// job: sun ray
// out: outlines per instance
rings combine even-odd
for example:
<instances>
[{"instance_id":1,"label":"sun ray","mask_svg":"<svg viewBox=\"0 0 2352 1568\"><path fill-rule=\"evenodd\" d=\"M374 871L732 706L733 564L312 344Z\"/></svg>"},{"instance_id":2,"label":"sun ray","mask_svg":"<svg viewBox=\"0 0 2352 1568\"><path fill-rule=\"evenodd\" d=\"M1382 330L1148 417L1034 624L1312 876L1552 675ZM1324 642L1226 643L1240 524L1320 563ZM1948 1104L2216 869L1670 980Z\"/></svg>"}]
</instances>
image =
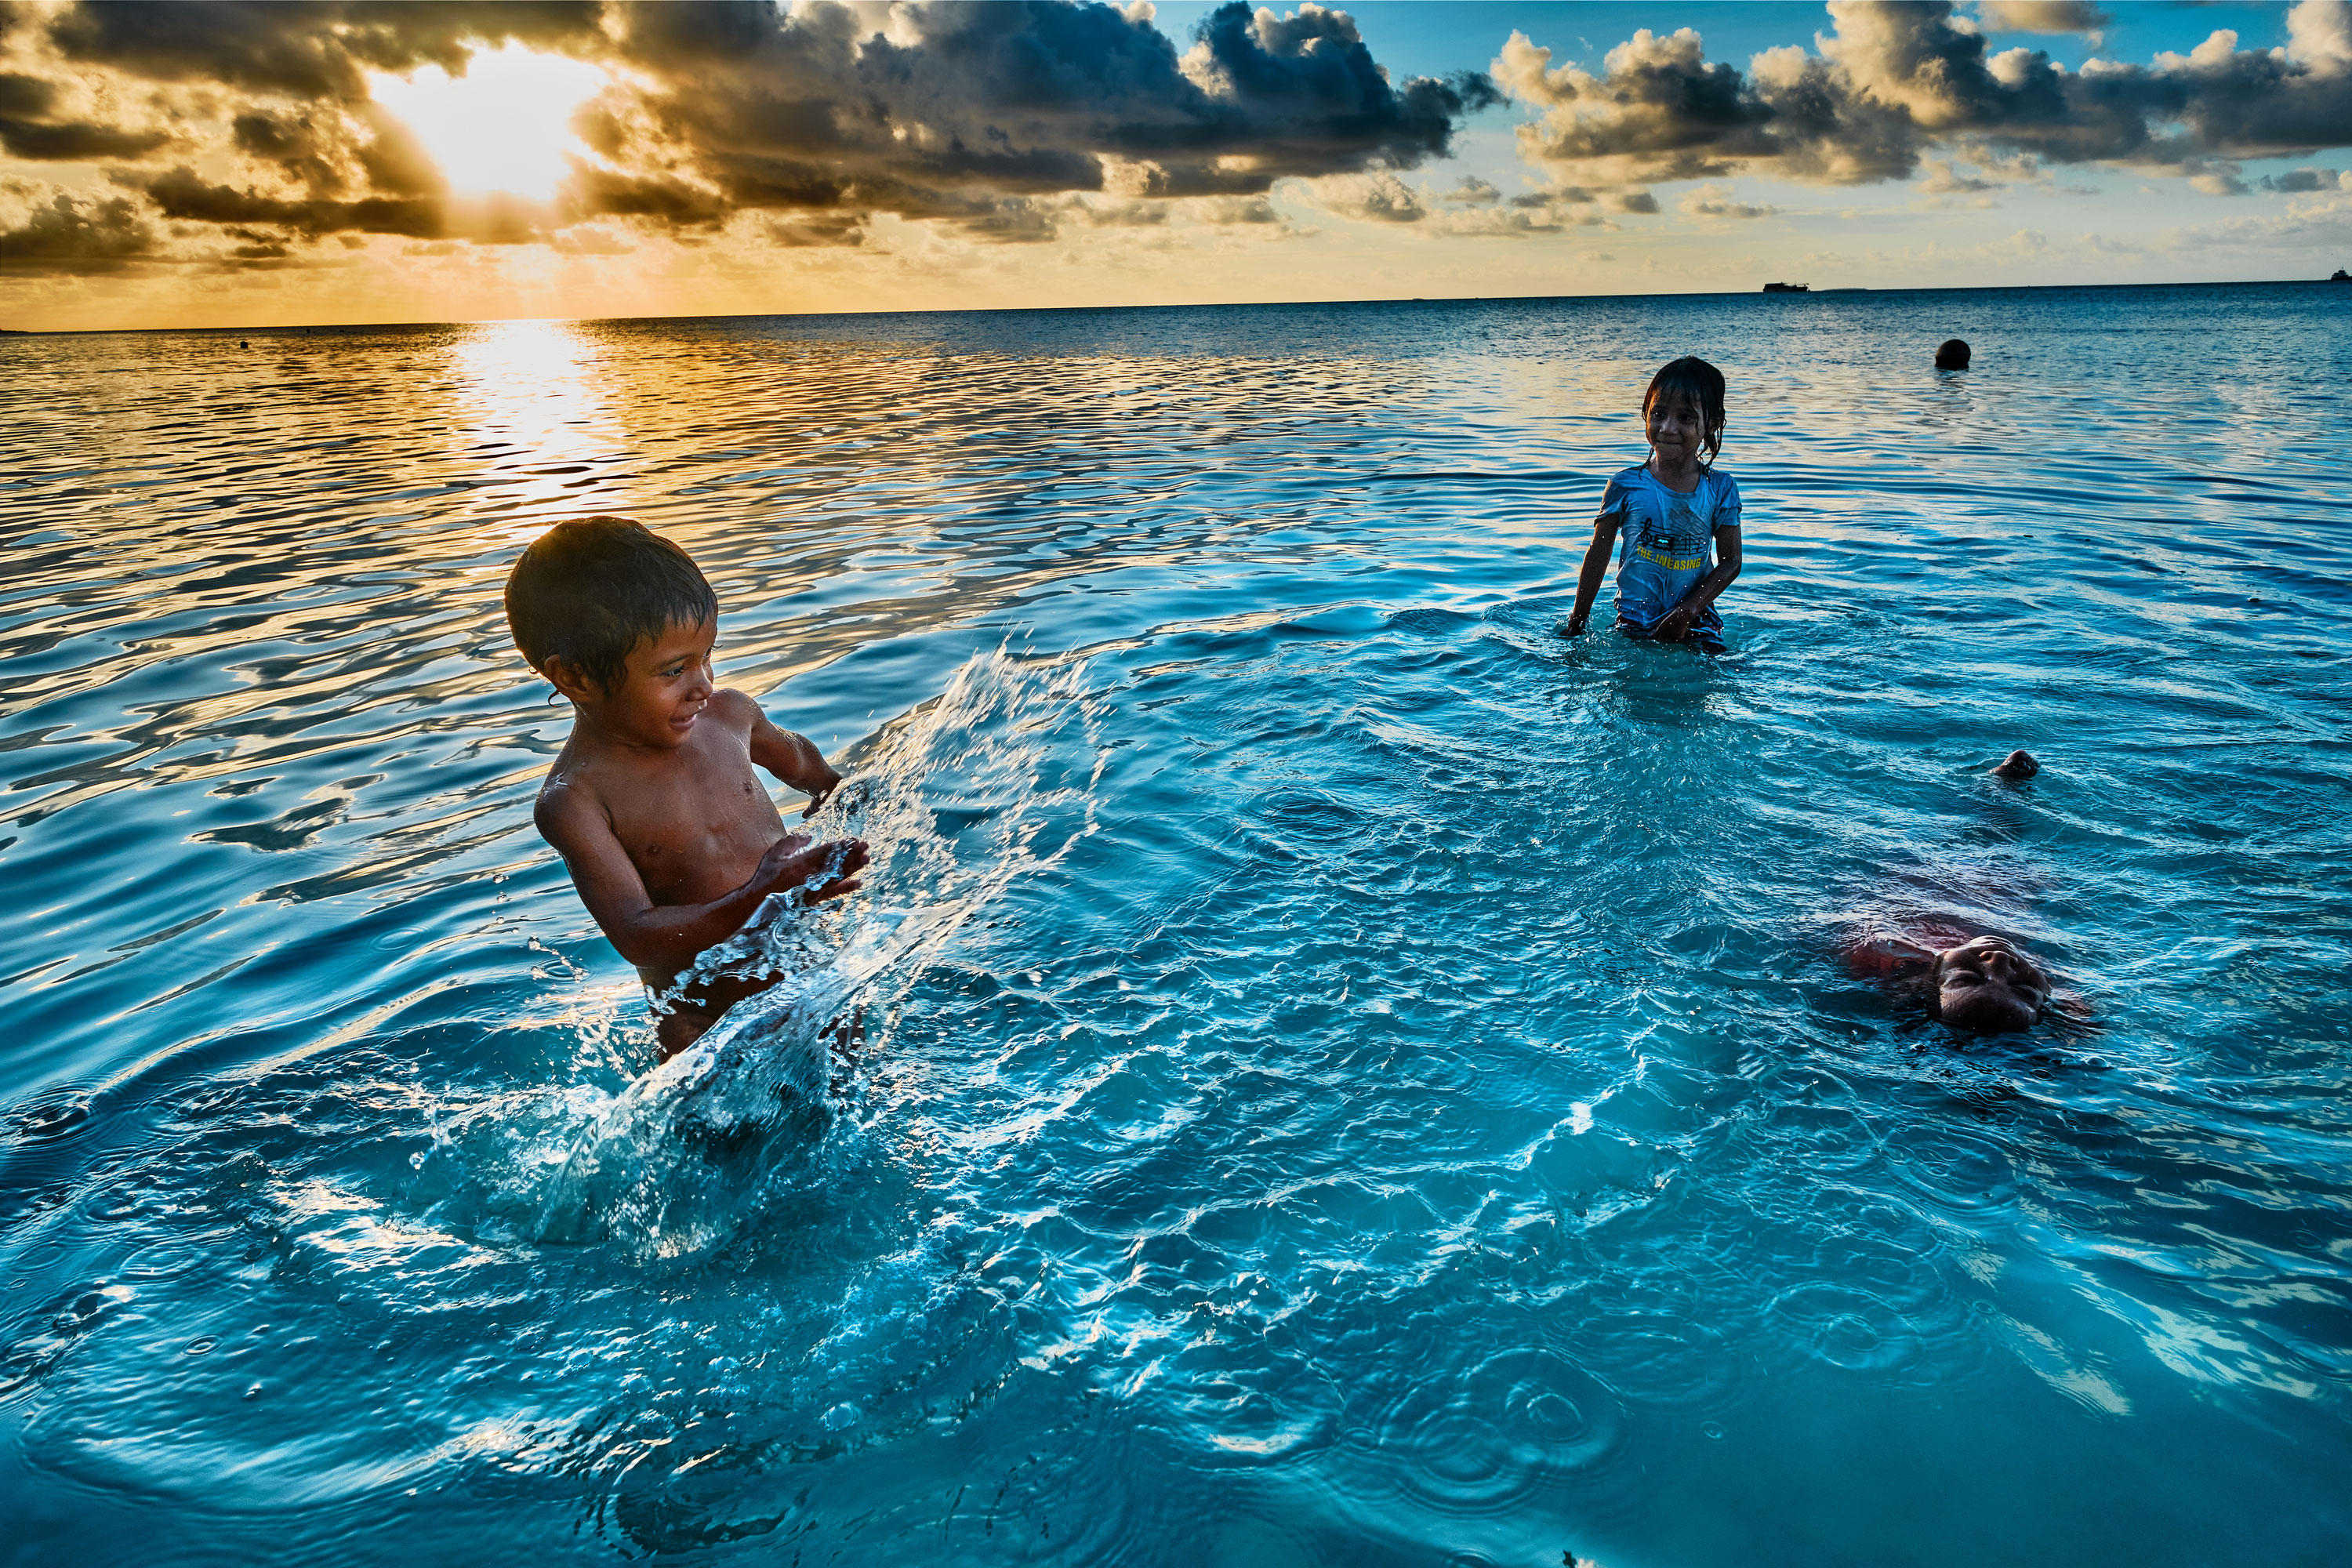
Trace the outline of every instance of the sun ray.
<instances>
[{"instance_id":1,"label":"sun ray","mask_svg":"<svg viewBox=\"0 0 2352 1568\"><path fill-rule=\"evenodd\" d=\"M604 71L585 62L532 52L511 43L498 50L476 53L463 76L452 77L436 66L424 66L406 78L370 72L373 100L406 124L440 167L455 192L478 195L503 194L537 201L551 199L568 171L567 155L582 152L568 125L575 109L607 83Z\"/></svg>"}]
</instances>

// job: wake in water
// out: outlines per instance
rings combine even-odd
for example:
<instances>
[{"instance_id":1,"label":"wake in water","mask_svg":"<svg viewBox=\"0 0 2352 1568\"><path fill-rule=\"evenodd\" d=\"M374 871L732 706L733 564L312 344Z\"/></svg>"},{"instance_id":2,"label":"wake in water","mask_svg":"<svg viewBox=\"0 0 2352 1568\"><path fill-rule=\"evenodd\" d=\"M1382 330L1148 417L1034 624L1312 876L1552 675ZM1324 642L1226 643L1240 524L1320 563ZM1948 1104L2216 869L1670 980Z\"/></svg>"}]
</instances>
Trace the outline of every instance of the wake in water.
<instances>
[{"instance_id":1,"label":"wake in water","mask_svg":"<svg viewBox=\"0 0 2352 1568\"><path fill-rule=\"evenodd\" d=\"M771 896L740 931L701 956L679 984L723 977L772 980L769 989L736 1005L698 1042L635 1081L578 1136L541 1203L536 1236L544 1242L621 1241L646 1257L700 1256L723 1244L751 1219L827 1188L861 1158L856 1071L835 1088L835 1053L878 1048L893 1006L918 974L1013 884L1054 867L1094 826L1094 789L1106 756L1082 664L1025 665L999 651L968 660L938 700L889 726L851 759L853 773L809 826L821 837L862 837L872 851L859 895L807 908L804 889Z\"/></svg>"}]
</instances>

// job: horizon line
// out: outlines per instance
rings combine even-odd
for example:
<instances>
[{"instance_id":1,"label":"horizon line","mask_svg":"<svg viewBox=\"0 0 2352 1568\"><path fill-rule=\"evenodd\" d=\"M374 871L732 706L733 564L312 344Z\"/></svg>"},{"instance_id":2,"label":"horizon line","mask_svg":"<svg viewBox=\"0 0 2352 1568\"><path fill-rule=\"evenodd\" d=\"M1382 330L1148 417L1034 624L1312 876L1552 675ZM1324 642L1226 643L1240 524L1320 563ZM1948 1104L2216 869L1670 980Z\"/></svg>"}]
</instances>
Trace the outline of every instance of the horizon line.
<instances>
[{"instance_id":1,"label":"horizon line","mask_svg":"<svg viewBox=\"0 0 2352 1568\"><path fill-rule=\"evenodd\" d=\"M1196 303L1146 303L1052 306L979 306L910 310L731 311L656 315L587 316L518 316L394 321L326 321L219 326L18 329L0 327L2 337L72 336L183 332L218 335L335 329L391 331L419 328L551 321L604 322L805 319L1004 314L1070 314L1109 311L1272 310L1380 305L1493 303L1545 303L1568 300L1606 301L1670 298L1772 299L1861 294L1885 295L2110 289L2137 289L2326 285L2341 279L2304 278L2143 282L1912 286L1831 286L1814 289L1800 285L1789 289L1656 290L1633 294L1559 294L1377 297L1281 301L1252 300Z\"/></svg>"}]
</instances>

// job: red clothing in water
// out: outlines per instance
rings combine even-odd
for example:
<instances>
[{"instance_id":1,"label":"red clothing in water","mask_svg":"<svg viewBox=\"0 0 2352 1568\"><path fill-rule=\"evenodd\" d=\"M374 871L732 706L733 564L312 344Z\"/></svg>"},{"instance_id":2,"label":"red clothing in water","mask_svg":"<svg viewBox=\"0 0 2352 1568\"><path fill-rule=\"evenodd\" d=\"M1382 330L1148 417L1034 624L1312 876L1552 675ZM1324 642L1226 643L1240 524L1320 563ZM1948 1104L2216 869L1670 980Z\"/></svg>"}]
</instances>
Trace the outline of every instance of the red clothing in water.
<instances>
[{"instance_id":1,"label":"red clothing in water","mask_svg":"<svg viewBox=\"0 0 2352 1568\"><path fill-rule=\"evenodd\" d=\"M1855 929L1848 933L1841 944L1841 952L1852 977L1868 980L1894 980L1923 974L1937 952L1970 940L1975 933L1936 922L1924 922L1903 933L1882 928Z\"/></svg>"}]
</instances>

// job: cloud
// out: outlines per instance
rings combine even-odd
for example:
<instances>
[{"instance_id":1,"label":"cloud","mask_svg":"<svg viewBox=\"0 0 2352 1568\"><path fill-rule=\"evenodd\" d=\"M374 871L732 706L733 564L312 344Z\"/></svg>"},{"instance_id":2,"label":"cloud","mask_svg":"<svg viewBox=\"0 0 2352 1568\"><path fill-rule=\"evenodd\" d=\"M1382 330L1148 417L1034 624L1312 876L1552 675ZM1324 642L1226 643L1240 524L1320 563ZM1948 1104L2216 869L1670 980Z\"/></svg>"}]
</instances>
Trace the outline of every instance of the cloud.
<instances>
[{"instance_id":1,"label":"cloud","mask_svg":"<svg viewBox=\"0 0 2352 1568\"><path fill-rule=\"evenodd\" d=\"M2344 0L2302 0L2288 12L2288 56L2313 69L2338 76L2352 72L2352 6Z\"/></svg>"},{"instance_id":2,"label":"cloud","mask_svg":"<svg viewBox=\"0 0 2352 1568\"><path fill-rule=\"evenodd\" d=\"M2352 191L2352 173L2319 168L2302 168L2263 178L2259 183L2263 189L2282 193L2305 193L2338 190Z\"/></svg>"},{"instance_id":3,"label":"cloud","mask_svg":"<svg viewBox=\"0 0 2352 1568\"><path fill-rule=\"evenodd\" d=\"M1345 14L1307 4L1287 16L1231 2L1203 18L1192 47L1181 55L1147 19L1100 5L1010 0L996 5L897 6L878 29L862 10L823 2L785 10L656 5L620 12L620 51L644 81L609 91L584 113L589 142L615 169L688 179L730 208L862 209L919 218L959 216L971 199L1111 191L1137 198L1263 195L1279 179L1410 168L1447 152L1457 120L1500 99L1485 77L1415 78L1393 87Z\"/></svg>"},{"instance_id":4,"label":"cloud","mask_svg":"<svg viewBox=\"0 0 2352 1568\"><path fill-rule=\"evenodd\" d=\"M1285 221L1267 195L1262 194L1249 196L1213 198L1190 204L1190 210L1200 215L1203 220L1216 226L1279 225Z\"/></svg>"},{"instance_id":5,"label":"cloud","mask_svg":"<svg viewBox=\"0 0 2352 1568\"><path fill-rule=\"evenodd\" d=\"M149 153L171 139L167 132L132 131L85 122L46 123L0 117L0 147L12 156L30 161L92 161L105 159L135 159Z\"/></svg>"},{"instance_id":6,"label":"cloud","mask_svg":"<svg viewBox=\"0 0 2352 1568\"><path fill-rule=\"evenodd\" d=\"M599 226L583 225L564 230L550 237L551 248L560 255L578 257L598 257L633 254L635 248L610 232Z\"/></svg>"},{"instance_id":7,"label":"cloud","mask_svg":"<svg viewBox=\"0 0 2352 1568\"><path fill-rule=\"evenodd\" d=\"M1590 191L1555 190L1504 198L1496 187L1474 176L1463 178L1452 190L1437 194L1425 185L1412 187L1391 173L1381 172L1368 174L1331 176L1297 186L1307 198L1335 215L1361 222L1399 226L1417 234L1513 237L1559 233L1572 226L1613 227L1596 205L1600 198ZM1656 212L1658 205L1647 193L1612 195L1610 202L1620 211Z\"/></svg>"},{"instance_id":8,"label":"cloud","mask_svg":"<svg viewBox=\"0 0 2352 1568\"><path fill-rule=\"evenodd\" d=\"M1125 197L1098 202L1075 197L1067 210L1075 216L1094 226L1118 227L1152 227L1165 225L1171 215L1171 203Z\"/></svg>"},{"instance_id":9,"label":"cloud","mask_svg":"<svg viewBox=\"0 0 2352 1568\"><path fill-rule=\"evenodd\" d=\"M411 4L386 4L377 0L309 0L299 5L267 0L107 0L71 5L51 22L47 37L66 60L110 68L146 80L210 83L306 100L364 101L367 68L404 72L428 63L461 74L472 47L514 39L529 46L566 50L590 47L599 31L602 7L592 0L417 0Z\"/></svg>"},{"instance_id":10,"label":"cloud","mask_svg":"<svg viewBox=\"0 0 2352 1568\"><path fill-rule=\"evenodd\" d=\"M310 235L350 230L431 238L441 237L448 226L446 204L427 197L363 197L349 201L305 196L283 197L205 181L190 167L184 165L135 183L164 217L177 221L221 225L277 226Z\"/></svg>"},{"instance_id":11,"label":"cloud","mask_svg":"<svg viewBox=\"0 0 2352 1568\"><path fill-rule=\"evenodd\" d=\"M1689 216L1714 218L1754 219L1779 214L1782 209L1775 206L1738 202L1730 199L1736 193L1728 188L1707 184L1686 193L1678 201L1679 211Z\"/></svg>"},{"instance_id":12,"label":"cloud","mask_svg":"<svg viewBox=\"0 0 2352 1568\"><path fill-rule=\"evenodd\" d=\"M1829 0L1833 30L1815 37L1817 53L1789 46L1758 54L1746 70L1706 58L1701 36L1687 27L1663 37L1643 30L1608 53L1601 74L1551 62L1551 51L1514 32L1491 68L1497 83L1537 115L1517 131L1522 157L1557 182L1591 185L1757 174L1821 184L1859 184L1909 178L1930 152L1966 144L2048 163L2122 163L2226 180L2221 162L2296 154L2352 143L2352 12L2343 0L2300 0L2287 15L2289 43L2283 50L2240 50L2235 33L2219 30L2189 55L2162 54L2147 68L2094 59L2072 73L2037 49L1990 50L1981 30L1943 0L1904 5Z\"/></svg>"},{"instance_id":13,"label":"cloud","mask_svg":"<svg viewBox=\"0 0 2352 1568\"><path fill-rule=\"evenodd\" d=\"M1982 192L1996 188L1998 182L1958 174L1955 162L1923 159L1923 165L1928 176L1918 184L1924 194L1936 195Z\"/></svg>"},{"instance_id":14,"label":"cloud","mask_svg":"<svg viewBox=\"0 0 2352 1568\"><path fill-rule=\"evenodd\" d=\"M121 271L153 253L157 237L129 199L121 196L81 203L60 192L47 205L36 205L18 226L0 233L0 274L41 272L86 275Z\"/></svg>"},{"instance_id":15,"label":"cloud","mask_svg":"<svg viewBox=\"0 0 2352 1568\"><path fill-rule=\"evenodd\" d=\"M2293 250L2310 252L2315 275L2320 275L2352 246L2352 190L2299 197L2289 202L2284 214L2168 229L2153 237L2152 248L2169 253L2226 252L2252 247L2268 252Z\"/></svg>"},{"instance_id":16,"label":"cloud","mask_svg":"<svg viewBox=\"0 0 2352 1568\"><path fill-rule=\"evenodd\" d=\"M1502 100L1486 75L1396 78L1378 63L1347 14L1309 3L1285 14L1232 0L1205 16L1182 49L1153 26L1149 4L1118 8L1089 0L1003 0L989 5L751 0L723 4L331 0L292 5L247 0L76 0L54 8L7 12L22 40L0 85L0 146L16 159L110 163L116 184L173 223L274 226L273 243L345 231L502 242L604 218L693 240L730 227L787 246L861 244L875 215L888 214L987 242L1051 238L1060 220L1147 226L1174 210L1212 225L1275 222L1264 197L1280 179L1395 175L1446 153L1465 116ZM413 137L370 100L369 72L408 73L429 64L459 77L475 53L512 43L598 64L611 81L574 121L589 150L549 211L467 214ZM100 83L99 101L169 104L171 127L59 110L83 83ZM174 167L156 174L122 168L169 150ZM1081 212L1067 197L1109 199Z\"/></svg>"},{"instance_id":17,"label":"cloud","mask_svg":"<svg viewBox=\"0 0 2352 1568\"><path fill-rule=\"evenodd\" d=\"M2042 35L2097 34L2112 23L2112 16L2088 0L1979 0L1978 10L1982 26L1989 30L2029 33Z\"/></svg>"},{"instance_id":18,"label":"cloud","mask_svg":"<svg viewBox=\"0 0 2352 1568\"><path fill-rule=\"evenodd\" d=\"M172 139L166 131L101 124L59 115L60 100L68 95L58 83L21 72L0 73L0 147L7 155L28 161L79 161L141 158Z\"/></svg>"},{"instance_id":19,"label":"cloud","mask_svg":"<svg viewBox=\"0 0 2352 1568\"><path fill-rule=\"evenodd\" d=\"M1392 174L1382 172L1371 174L1336 177L1318 183L1315 189L1318 203L1335 214L1365 221L1403 224L1422 222L1430 213L1417 194Z\"/></svg>"}]
</instances>

